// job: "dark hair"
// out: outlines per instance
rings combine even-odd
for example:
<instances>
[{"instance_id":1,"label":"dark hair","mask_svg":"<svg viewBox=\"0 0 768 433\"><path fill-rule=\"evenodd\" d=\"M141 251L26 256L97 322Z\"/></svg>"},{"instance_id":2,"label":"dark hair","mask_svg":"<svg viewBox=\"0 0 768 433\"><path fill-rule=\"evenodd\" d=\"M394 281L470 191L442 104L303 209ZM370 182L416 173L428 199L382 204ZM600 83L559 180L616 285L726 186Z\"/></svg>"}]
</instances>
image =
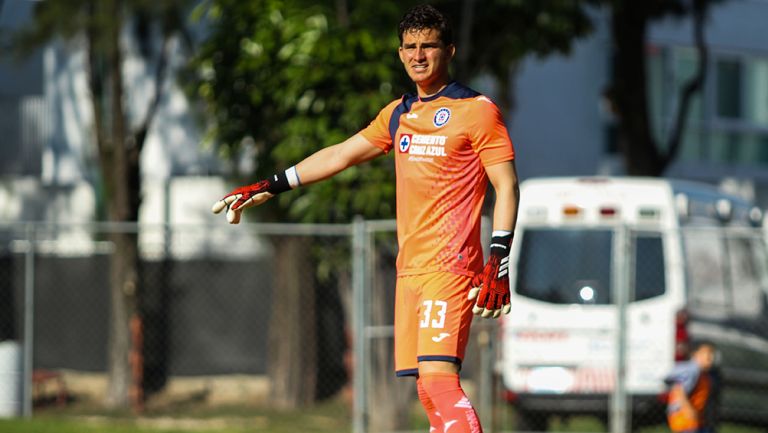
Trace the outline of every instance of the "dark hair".
<instances>
[{"instance_id":1,"label":"dark hair","mask_svg":"<svg viewBox=\"0 0 768 433\"><path fill-rule=\"evenodd\" d=\"M699 339L691 342L690 349L690 354L692 354L696 352L701 349L701 348L706 346L714 350L716 350L716 346L713 341L708 340L704 339Z\"/></svg>"},{"instance_id":2,"label":"dark hair","mask_svg":"<svg viewBox=\"0 0 768 433\"><path fill-rule=\"evenodd\" d=\"M438 31L440 35L440 40L447 46L453 44L453 33L451 25L447 17L431 5L422 4L424 5L418 5L410 9L402 18L398 26L398 35L401 46L405 32L433 29Z\"/></svg>"}]
</instances>

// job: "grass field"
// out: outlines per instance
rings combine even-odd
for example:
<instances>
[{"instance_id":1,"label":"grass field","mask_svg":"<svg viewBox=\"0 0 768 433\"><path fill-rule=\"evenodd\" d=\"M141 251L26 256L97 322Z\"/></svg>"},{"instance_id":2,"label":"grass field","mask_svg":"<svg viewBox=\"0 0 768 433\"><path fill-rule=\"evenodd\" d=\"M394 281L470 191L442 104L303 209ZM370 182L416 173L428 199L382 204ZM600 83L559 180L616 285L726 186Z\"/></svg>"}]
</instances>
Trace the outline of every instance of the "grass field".
<instances>
[{"instance_id":1,"label":"grass field","mask_svg":"<svg viewBox=\"0 0 768 433\"><path fill-rule=\"evenodd\" d=\"M211 408L204 406L167 407L160 410L149 411L139 418L126 413L109 413L90 407L70 407L65 411L51 408L37 411L31 420L22 419L0 420L0 433L244 433L248 432L271 433L293 433L298 432L321 433L345 433L351 431L351 416L347 404L340 401L333 401L300 411L280 411L264 408L240 406ZM596 433L605 432L605 426L594 418L586 417L575 417L566 421L554 419L549 427L551 432ZM497 407L496 410L505 414L497 417L497 422L503 426L494 431L512 432L514 414L506 407ZM414 406L410 426L413 431L428 431L426 420L418 407ZM763 433L761 429L724 424L717 433ZM670 433L664 424L640 429L637 433Z\"/></svg>"},{"instance_id":2,"label":"grass field","mask_svg":"<svg viewBox=\"0 0 768 433\"><path fill-rule=\"evenodd\" d=\"M350 427L348 421L330 419L324 416L314 415L310 412L301 414L285 414L278 416L271 415L267 418L258 417L200 419L162 418L129 420L125 419L52 416L44 416L29 420L0 420L0 432L5 433L219 433L242 433L249 432L272 433L317 432L350 432ZM553 426L553 431L592 432L600 432L604 431L600 425L584 419L566 426ZM752 433L760 430L730 425L724 425L718 433ZM664 426L642 429L639 433L669 433ZM419 430L427 431L426 425ZM512 429L503 429L506 433Z\"/></svg>"},{"instance_id":3,"label":"grass field","mask_svg":"<svg viewBox=\"0 0 768 433\"><path fill-rule=\"evenodd\" d=\"M341 402L331 402L301 411L280 411L248 407L229 407L212 409L203 407L167 408L160 411L151 412L139 417L121 413L106 413L87 408L77 408L64 411L49 409L37 411L32 419L12 419L0 420L0 433L241 433L257 431L261 433L328 432L349 432L351 426L347 408Z\"/></svg>"}]
</instances>

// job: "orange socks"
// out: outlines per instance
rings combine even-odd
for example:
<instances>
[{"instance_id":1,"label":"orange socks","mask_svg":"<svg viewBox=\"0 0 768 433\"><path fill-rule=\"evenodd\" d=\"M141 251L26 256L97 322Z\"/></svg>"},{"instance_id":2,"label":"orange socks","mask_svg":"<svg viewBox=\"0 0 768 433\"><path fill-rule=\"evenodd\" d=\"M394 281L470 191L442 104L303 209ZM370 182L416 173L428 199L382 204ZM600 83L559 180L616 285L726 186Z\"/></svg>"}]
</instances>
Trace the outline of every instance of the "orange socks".
<instances>
[{"instance_id":1,"label":"orange socks","mask_svg":"<svg viewBox=\"0 0 768 433\"><path fill-rule=\"evenodd\" d=\"M426 412L430 425L430 433L443 433L443 423L439 413L436 407L430 398L423 386L423 382L421 377L417 377L416 383L417 385L417 391L418 397Z\"/></svg>"},{"instance_id":2,"label":"orange socks","mask_svg":"<svg viewBox=\"0 0 768 433\"><path fill-rule=\"evenodd\" d=\"M458 374L433 372L420 375L417 381L417 387L419 398L426 411L431 425L430 432L435 433L483 433L477 414L460 386Z\"/></svg>"}]
</instances>

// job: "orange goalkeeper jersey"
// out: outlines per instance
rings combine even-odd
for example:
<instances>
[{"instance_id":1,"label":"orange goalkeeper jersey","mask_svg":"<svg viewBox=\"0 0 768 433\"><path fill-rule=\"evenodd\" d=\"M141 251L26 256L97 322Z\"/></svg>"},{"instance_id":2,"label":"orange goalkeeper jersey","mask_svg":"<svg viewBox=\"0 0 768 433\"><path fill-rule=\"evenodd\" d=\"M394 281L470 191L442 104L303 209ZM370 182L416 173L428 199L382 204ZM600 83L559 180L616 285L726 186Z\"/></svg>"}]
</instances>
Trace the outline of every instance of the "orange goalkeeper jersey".
<instances>
[{"instance_id":1,"label":"orange goalkeeper jersey","mask_svg":"<svg viewBox=\"0 0 768 433\"><path fill-rule=\"evenodd\" d=\"M514 159L514 150L499 109L490 99L456 82L452 82L437 94L424 99L410 93L387 105L361 134L374 145L388 152L394 149L396 170L397 223L399 249L397 261L398 276L440 271L471 275L483 268L483 260L480 242L480 215L488 180L484 167Z\"/></svg>"}]
</instances>

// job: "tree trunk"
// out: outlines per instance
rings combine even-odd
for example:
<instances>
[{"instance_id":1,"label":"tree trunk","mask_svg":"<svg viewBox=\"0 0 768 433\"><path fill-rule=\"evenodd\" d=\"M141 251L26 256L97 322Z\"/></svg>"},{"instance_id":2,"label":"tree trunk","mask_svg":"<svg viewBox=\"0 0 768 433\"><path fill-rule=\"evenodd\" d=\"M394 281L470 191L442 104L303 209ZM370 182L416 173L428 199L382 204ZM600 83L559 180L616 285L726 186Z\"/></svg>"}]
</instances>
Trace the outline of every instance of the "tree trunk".
<instances>
[{"instance_id":1,"label":"tree trunk","mask_svg":"<svg viewBox=\"0 0 768 433\"><path fill-rule=\"evenodd\" d=\"M132 375L129 357L132 348L129 324L132 317L136 314L138 283L137 248L136 235L132 233L113 233L112 238L115 248L111 261L110 281L111 285L111 310L109 336L109 357L107 406L115 408L128 408L130 404L129 393L132 383Z\"/></svg>"},{"instance_id":2,"label":"tree trunk","mask_svg":"<svg viewBox=\"0 0 768 433\"><path fill-rule=\"evenodd\" d=\"M272 403L278 409L295 409L310 405L314 401L317 379L316 308L313 271L308 265L311 261L307 245L307 239L302 237L282 237L275 241L273 294L269 333L269 359L268 372L270 380Z\"/></svg>"},{"instance_id":3,"label":"tree trunk","mask_svg":"<svg viewBox=\"0 0 768 433\"><path fill-rule=\"evenodd\" d=\"M705 20L708 8L708 0L695 0L693 3L693 38L697 49L698 57L698 61L696 73L687 81L681 90L679 99L678 110L672 130L668 139L667 151L663 158L663 170L676 158L682 145L690 108L693 98L703 87L706 78L706 74L708 59L708 50L704 37L704 32Z\"/></svg>"},{"instance_id":4,"label":"tree trunk","mask_svg":"<svg viewBox=\"0 0 768 433\"><path fill-rule=\"evenodd\" d=\"M170 49L170 34L164 29L161 53L156 63L155 82L155 93L149 103L146 116L135 133L131 134L126 124L127 114L123 105L124 94L122 68L123 59L120 44L124 6L123 0L98 1L88 3L89 20L93 22L102 22L108 17L109 25L91 25L86 30L89 84L94 120L95 141L98 149L101 178L109 220L116 222L138 222L141 197L140 156L162 96L162 87L168 64ZM132 335L131 320L136 325L135 329L149 329L148 344L161 345L166 335L157 320L146 328L140 309L142 273L138 245L138 232L130 230L110 233L115 249L110 262L111 305L109 331L109 354L107 407L125 408L132 404L135 409L140 410L144 396L143 335ZM164 373L164 358L160 357L159 362L155 362L153 373ZM153 307L143 306L153 312L158 311L158 302L162 302L162 292L156 298ZM162 385L163 377L158 381L149 382L155 390Z\"/></svg>"},{"instance_id":5,"label":"tree trunk","mask_svg":"<svg viewBox=\"0 0 768 433\"><path fill-rule=\"evenodd\" d=\"M615 113L618 118L619 147L623 155L626 172L630 175L660 176L663 172L664 164L651 134L647 98L645 47L646 27L648 20L645 2L626 1L617 3L613 10L612 23L612 35L615 46L612 76L612 85L607 95L612 103Z\"/></svg>"},{"instance_id":6,"label":"tree trunk","mask_svg":"<svg viewBox=\"0 0 768 433\"><path fill-rule=\"evenodd\" d=\"M123 103L122 57L120 43L122 4L121 0L115 0L110 4L115 22L108 34L110 47L107 64L110 81L109 108L110 130L108 144L103 142L107 138L107 133L97 132L100 150L109 150L100 153L102 176L107 186L109 220L117 222L137 222L140 197L138 157L137 149L129 147L126 138L125 115ZM137 313L137 296L139 288L139 258L136 232L130 230L126 232L112 232L111 238L115 247L110 264L111 308L109 331L109 344L108 389L106 399L107 406L115 408L128 408L131 402L129 394L133 380L129 356L132 348L130 322ZM103 99L94 101L99 112Z\"/></svg>"}]
</instances>

